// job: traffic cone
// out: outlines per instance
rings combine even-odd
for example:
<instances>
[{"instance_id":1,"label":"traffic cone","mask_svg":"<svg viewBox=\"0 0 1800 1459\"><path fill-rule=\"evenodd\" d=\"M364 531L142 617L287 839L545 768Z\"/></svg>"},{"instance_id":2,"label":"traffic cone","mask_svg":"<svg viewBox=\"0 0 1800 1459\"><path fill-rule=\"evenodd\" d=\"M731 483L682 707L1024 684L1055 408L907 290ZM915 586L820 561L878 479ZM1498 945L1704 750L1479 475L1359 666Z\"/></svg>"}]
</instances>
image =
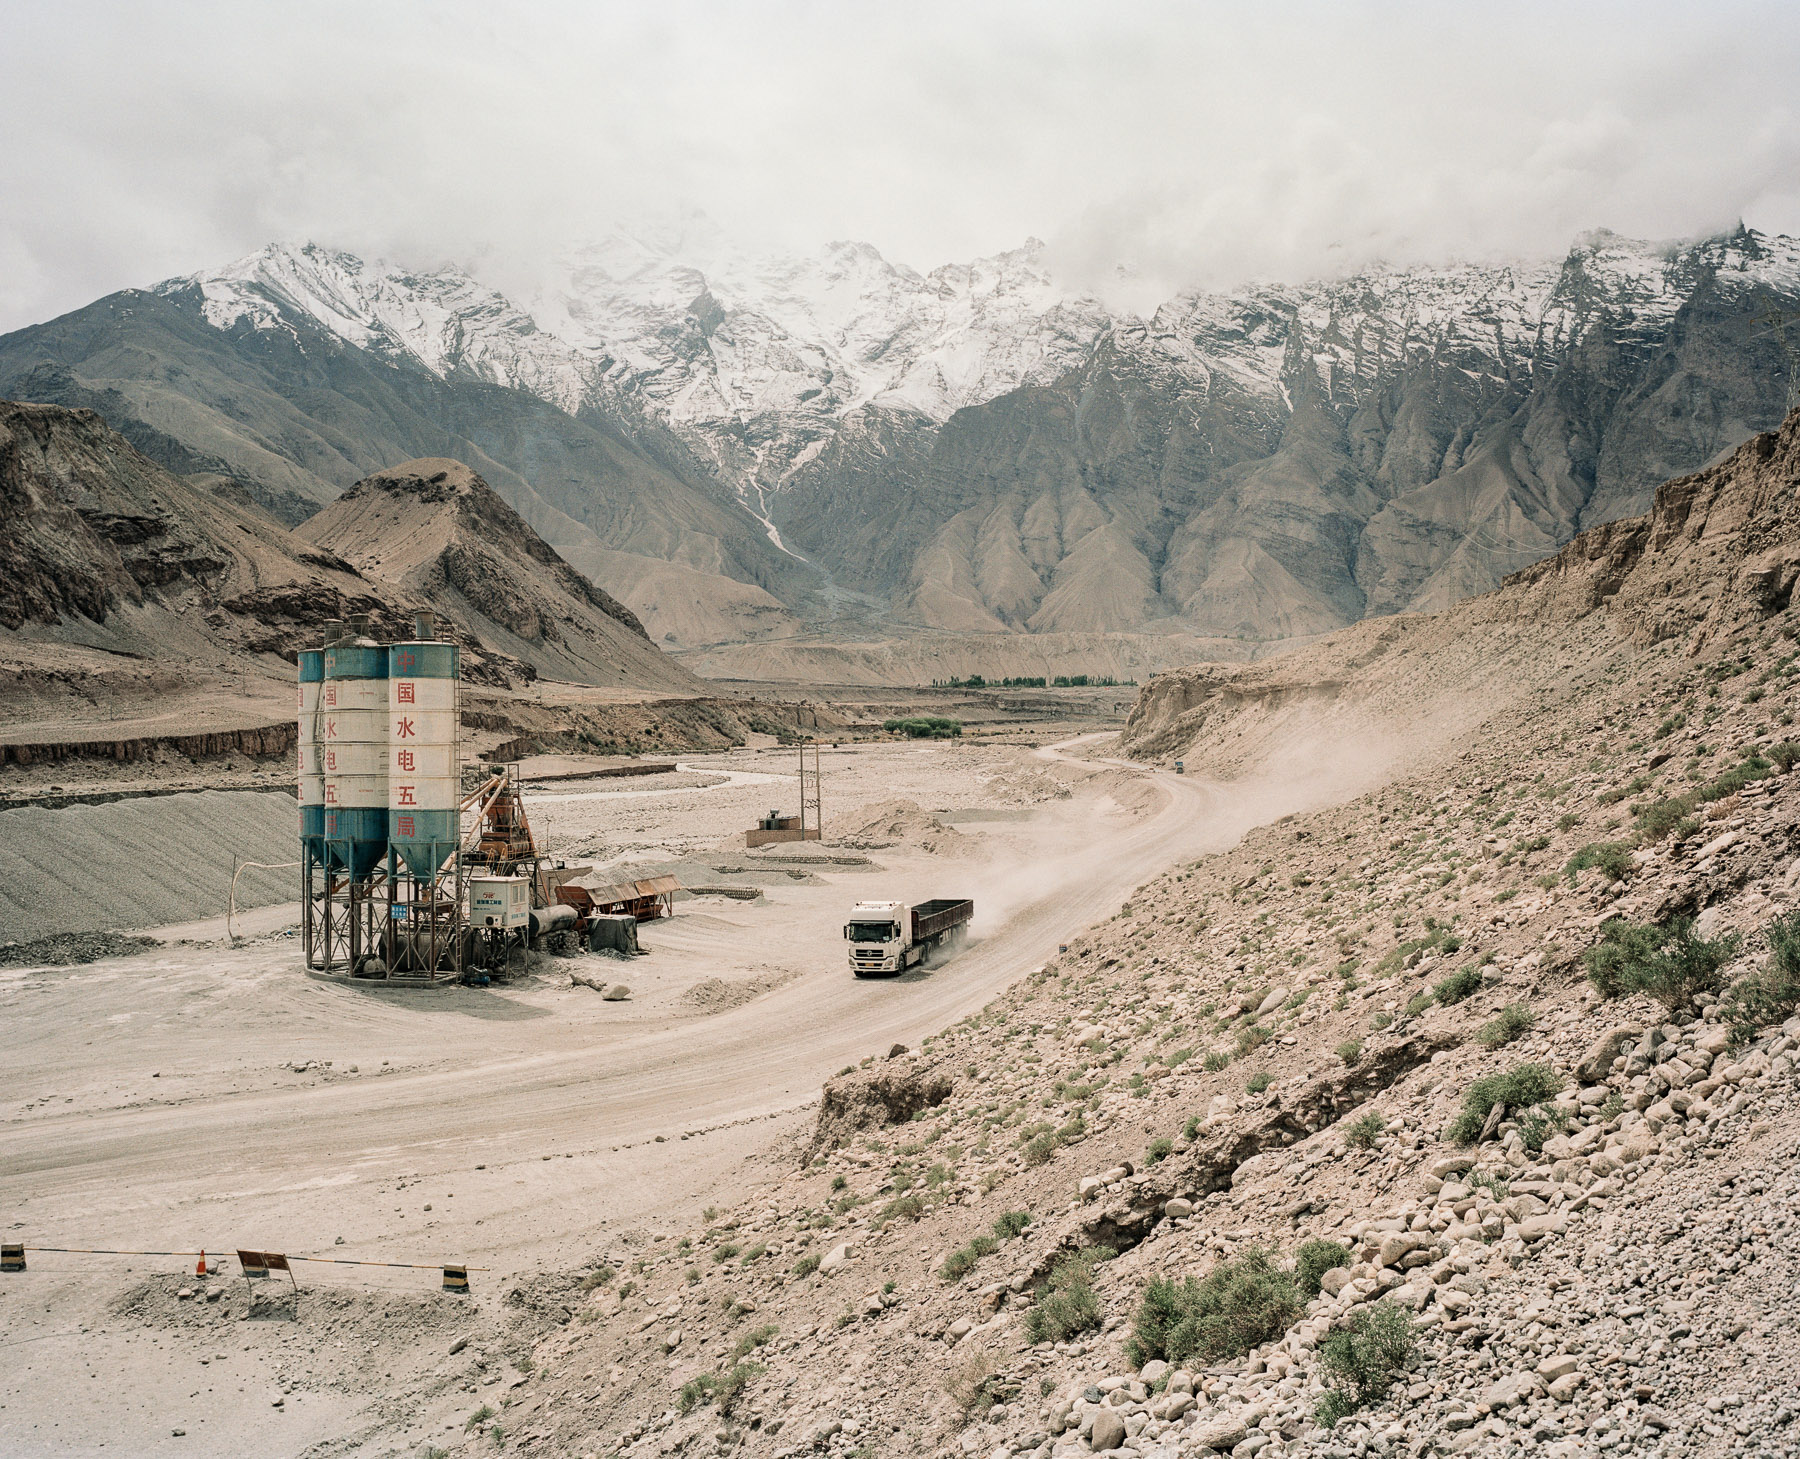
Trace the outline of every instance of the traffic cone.
<instances>
[{"instance_id":1,"label":"traffic cone","mask_svg":"<svg viewBox=\"0 0 1800 1459\"><path fill-rule=\"evenodd\" d=\"M199 1258L196 1268L196 1275L203 1277L208 1275L204 1250L199 1254Z\"/></svg>"}]
</instances>

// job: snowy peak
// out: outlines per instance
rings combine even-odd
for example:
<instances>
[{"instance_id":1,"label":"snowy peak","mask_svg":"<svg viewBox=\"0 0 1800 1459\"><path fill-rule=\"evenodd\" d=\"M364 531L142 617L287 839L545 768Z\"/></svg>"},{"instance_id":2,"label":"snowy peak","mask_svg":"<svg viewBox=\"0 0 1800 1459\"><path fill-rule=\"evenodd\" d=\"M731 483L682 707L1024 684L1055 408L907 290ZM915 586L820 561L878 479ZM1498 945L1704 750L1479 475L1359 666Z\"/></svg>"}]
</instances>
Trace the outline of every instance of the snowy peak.
<instances>
[{"instance_id":1,"label":"snowy peak","mask_svg":"<svg viewBox=\"0 0 1800 1459\"><path fill-rule=\"evenodd\" d=\"M455 268L418 271L317 246L273 245L227 267L160 285L162 292L197 290L215 327L278 329L302 319L394 363L521 388L573 413L589 403L661 419L749 501L783 485L853 417L872 408L931 427L1021 386L1048 383L1085 363L1104 339L1112 358L1196 396L1225 390L1279 416L1314 379L1332 401L1355 404L1397 373L1429 361L1502 386L1560 361L1601 321L1624 347L1653 347L1704 279L1724 290L1800 291L1800 243L1744 229L1687 244L1648 243L1601 230L1581 236L1562 261L1367 268L1341 279L1180 294L1145 317L1115 312L1056 281L1041 242L920 273L863 242L840 240L805 254L745 249L703 214L690 211L617 231L557 257L538 291L520 304Z\"/></svg>"},{"instance_id":2,"label":"snowy peak","mask_svg":"<svg viewBox=\"0 0 1800 1459\"><path fill-rule=\"evenodd\" d=\"M443 378L461 374L530 391L570 411L578 409L589 388L587 368L567 345L546 335L528 313L463 272L451 268L420 272L307 243L303 245L274 244L223 268L158 284L157 293L199 292L207 320L221 331L243 326L262 331L289 328L293 317L325 329L349 344L395 362L408 362Z\"/></svg>"}]
</instances>

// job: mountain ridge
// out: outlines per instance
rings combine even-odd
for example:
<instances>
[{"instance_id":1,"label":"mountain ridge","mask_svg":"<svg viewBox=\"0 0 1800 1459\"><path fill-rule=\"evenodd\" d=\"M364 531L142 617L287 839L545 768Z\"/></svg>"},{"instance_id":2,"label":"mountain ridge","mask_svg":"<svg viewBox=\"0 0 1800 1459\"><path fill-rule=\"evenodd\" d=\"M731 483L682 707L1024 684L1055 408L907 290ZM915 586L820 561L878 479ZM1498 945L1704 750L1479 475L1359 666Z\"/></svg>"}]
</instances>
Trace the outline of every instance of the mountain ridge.
<instances>
[{"instance_id":1,"label":"mountain ridge","mask_svg":"<svg viewBox=\"0 0 1800 1459\"><path fill-rule=\"evenodd\" d=\"M996 634L1141 632L1265 642L1324 633L1365 616L1444 606L1552 553L1584 527L1641 510L1658 480L1699 468L1784 413L1791 341L1759 320L1800 305L1800 243L1744 229L1684 244L1650 244L1595 230L1558 261L1375 268L1319 283L1180 293L1146 315L1120 313L1054 282L1039 244L922 274L856 242L774 259L737 249L717 230L691 220L672 230L620 234L562 257L550 281L519 302L457 269L411 270L312 245L272 245L236 263L126 294L0 341L0 389L22 378L67 403L100 403L150 445L247 480L266 505L314 503L395 459L449 454L471 462L561 552L612 580L659 641L681 646L787 636L849 592L863 605L860 627Z\"/></svg>"}]
</instances>

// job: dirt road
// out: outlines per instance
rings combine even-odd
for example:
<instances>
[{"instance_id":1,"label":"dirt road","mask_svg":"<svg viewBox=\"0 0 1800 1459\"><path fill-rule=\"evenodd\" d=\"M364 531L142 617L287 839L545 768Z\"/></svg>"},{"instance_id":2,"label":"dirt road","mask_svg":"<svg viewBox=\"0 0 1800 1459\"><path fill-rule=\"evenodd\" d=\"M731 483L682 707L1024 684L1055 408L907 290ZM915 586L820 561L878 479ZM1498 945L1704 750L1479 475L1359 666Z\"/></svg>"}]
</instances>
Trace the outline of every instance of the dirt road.
<instances>
[{"instance_id":1,"label":"dirt road","mask_svg":"<svg viewBox=\"0 0 1800 1459\"><path fill-rule=\"evenodd\" d=\"M1068 773L1077 793L967 836L957 856L898 847L869 853L879 866L813 873L752 903L697 899L643 932L653 954L619 970L635 999L613 1005L551 973L523 988L385 993L304 978L291 940L199 947L74 969L17 971L0 985L0 1207L8 1239L46 1246L227 1250L238 1245L372 1260L479 1263L478 1288L491 1295L511 1274L576 1263L627 1229L655 1230L690 1221L709 1197L763 1178L757 1155L805 1126L822 1080L865 1055L918 1039L974 1011L1164 865L1235 837L1234 818L1209 814L1220 794L1190 779L1117 765ZM15 1277L0 1296L34 1359L0 1382L0 1452L85 1453L169 1418L175 1398L149 1382L135 1417L104 1403L52 1444L38 1418L60 1393L57 1329L87 1322L84 1354L113 1341L103 1308L124 1282L117 1259L38 1257L28 1310ZM947 965L887 982L849 976L839 934L844 910L859 896L973 895L979 938ZM730 824L770 797L755 773L700 797L562 800L554 811L565 836L590 834L622 851L621 824L645 847L678 842L700 801ZM836 804L917 782L945 786L941 801L980 802L982 774L1030 772L971 751L930 760L886 747L841 753L834 776ZM348 1419L322 1403L272 1452L294 1452ZM363 1268L352 1279L377 1288L419 1286L419 1275ZM228 1406L211 1431L223 1454L244 1431ZM599 805L613 820L584 825L576 816ZM179 1268L180 1261L144 1259L135 1270ZM304 1280L352 1278L315 1267ZM1063 760L1079 743L1040 753Z\"/></svg>"}]
</instances>

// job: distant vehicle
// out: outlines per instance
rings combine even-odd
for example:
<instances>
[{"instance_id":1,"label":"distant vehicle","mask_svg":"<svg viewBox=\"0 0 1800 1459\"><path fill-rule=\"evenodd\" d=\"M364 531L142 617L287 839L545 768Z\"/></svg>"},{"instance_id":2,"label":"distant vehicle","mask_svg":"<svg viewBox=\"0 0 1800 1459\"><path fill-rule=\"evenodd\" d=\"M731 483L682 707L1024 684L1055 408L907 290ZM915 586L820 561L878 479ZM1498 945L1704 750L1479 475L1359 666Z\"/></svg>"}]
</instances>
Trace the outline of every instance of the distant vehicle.
<instances>
[{"instance_id":1,"label":"distant vehicle","mask_svg":"<svg viewBox=\"0 0 1800 1459\"><path fill-rule=\"evenodd\" d=\"M1174 772L1178 775L1184 774L1184 760L1177 759L1174 763Z\"/></svg>"},{"instance_id":2,"label":"distant vehicle","mask_svg":"<svg viewBox=\"0 0 1800 1459\"><path fill-rule=\"evenodd\" d=\"M844 930L850 966L856 976L896 974L921 962L931 947L960 943L973 916L973 901L966 899L935 899L912 906L898 901L867 901L854 904Z\"/></svg>"}]
</instances>

